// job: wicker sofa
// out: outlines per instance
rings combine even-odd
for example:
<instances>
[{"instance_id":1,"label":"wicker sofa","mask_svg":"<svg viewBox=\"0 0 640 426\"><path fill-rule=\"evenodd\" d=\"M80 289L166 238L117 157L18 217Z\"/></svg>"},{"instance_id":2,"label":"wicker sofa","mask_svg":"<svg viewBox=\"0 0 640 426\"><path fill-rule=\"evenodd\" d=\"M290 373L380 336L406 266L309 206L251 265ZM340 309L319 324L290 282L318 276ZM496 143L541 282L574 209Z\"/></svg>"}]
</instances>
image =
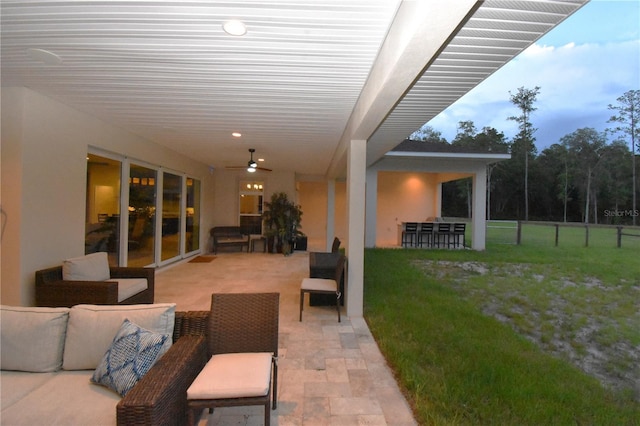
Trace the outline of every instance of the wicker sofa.
<instances>
[{"instance_id":1,"label":"wicker sofa","mask_svg":"<svg viewBox=\"0 0 640 426\"><path fill-rule=\"evenodd\" d=\"M106 253L101 252L66 260L62 265L40 270L35 272L35 286L36 306L57 307L69 307L79 304L100 304L104 305L154 303L155 273L154 268L130 267L109 267Z\"/></svg>"},{"instance_id":2,"label":"wicker sofa","mask_svg":"<svg viewBox=\"0 0 640 426\"><path fill-rule=\"evenodd\" d=\"M220 248L229 247L240 247L241 251L245 246L247 251L249 251L250 236L243 232L241 226L218 226L213 228L209 231L213 241L213 253L215 254Z\"/></svg>"},{"instance_id":3,"label":"wicker sofa","mask_svg":"<svg viewBox=\"0 0 640 426\"><path fill-rule=\"evenodd\" d=\"M153 320L165 326L172 325L173 343L144 376L122 397L112 390L100 385L90 382L94 370L66 368L66 364L87 362L90 354L71 355L67 352L78 348L78 341L71 343L69 339L77 338L78 324L86 324L84 332L91 334L91 338L116 320L106 318L104 312L128 308L123 306L80 305L71 309L65 308L28 308L2 307L2 362L0 398L2 405L0 415L3 424L22 425L42 424L145 425L178 425L187 423L186 391L207 361L207 347L205 333L209 311L175 312L175 304L163 311L163 320ZM30 338L28 353L37 353L36 359L46 351L59 352L61 369L55 367L52 371L30 372L23 364L30 355L20 356L16 341L25 340L25 336ZM52 321L46 319L47 315L58 318L57 322L69 328L62 332L62 342L55 343L56 334L50 331ZM17 328L22 329L25 322L22 316L33 317L41 314L45 315L45 321L26 321L32 325L27 328L31 336L15 332ZM132 305L132 309L143 307L150 309L162 309L163 304L150 305ZM137 318L135 312L123 310L116 313L128 317ZM80 315L72 309L87 310ZM39 322L45 326L32 326ZM43 368L42 363L34 369Z\"/></svg>"}]
</instances>

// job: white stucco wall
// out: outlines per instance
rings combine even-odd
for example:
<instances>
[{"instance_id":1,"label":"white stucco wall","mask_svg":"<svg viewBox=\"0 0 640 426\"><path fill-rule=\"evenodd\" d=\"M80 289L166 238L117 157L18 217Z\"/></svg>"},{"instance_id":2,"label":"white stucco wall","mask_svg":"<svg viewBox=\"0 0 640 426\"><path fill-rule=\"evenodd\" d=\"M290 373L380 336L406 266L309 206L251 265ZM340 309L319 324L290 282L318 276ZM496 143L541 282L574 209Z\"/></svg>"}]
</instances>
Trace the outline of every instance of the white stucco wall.
<instances>
[{"instance_id":1,"label":"white stucco wall","mask_svg":"<svg viewBox=\"0 0 640 426\"><path fill-rule=\"evenodd\" d=\"M398 225L406 221L422 222L435 215L436 179L436 175L427 173L389 172L381 171L378 175L378 191L376 238L376 246L397 246Z\"/></svg>"},{"instance_id":2,"label":"white stucco wall","mask_svg":"<svg viewBox=\"0 0 640 426\"><path fill-rule=\"evenodd\" d=\"M2 88L2 208L7 214L6 229L2 242L2 304L29 305L34 301L33 283L35 270L60 264L64 259L84 254L86 170L86 156L90 146L192 175L202 180L202 234L210 227L213 198L209 194L213 185L213 178L206 165L189 159L178 153L107 124L86 113L74 109L26 88ZM206 236L201 234L202 245L205 241Z\"/></svg>"}]
</instances>

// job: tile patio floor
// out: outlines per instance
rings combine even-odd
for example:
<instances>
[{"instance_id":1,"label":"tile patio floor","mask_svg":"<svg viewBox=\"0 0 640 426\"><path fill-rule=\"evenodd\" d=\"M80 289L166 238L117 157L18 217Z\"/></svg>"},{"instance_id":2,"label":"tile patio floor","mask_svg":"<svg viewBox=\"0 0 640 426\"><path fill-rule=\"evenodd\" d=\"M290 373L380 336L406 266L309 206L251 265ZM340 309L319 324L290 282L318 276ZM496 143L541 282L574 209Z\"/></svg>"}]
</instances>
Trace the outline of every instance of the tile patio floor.
<instances>
[{"instance_id":1,"label":"tile patio floor","mask_svg":"<svg viewBox=\"0 0 640 426\"><path fill-rule=\"evenodd\" d=\"M271 425L381 425L417 425L411 411L366 324L362 318L342 317L342 322L338 324L335 307L309 307L306 299L302 322L298 321L299 299L299 286L302 279L308 276L308 252L297 252L287 257L276 254L246 253L219 253L211 263L182 263L159 270L156 274L156 302L175 302L178 310L209 310L211 292L234 292L275 291L280 293L280 350L277 410L271 412ZM205 414L200 421L199 426L228 425L261 425L263 421L262 406L216 409L212 415Z\"/></svg>"}]
</instances>

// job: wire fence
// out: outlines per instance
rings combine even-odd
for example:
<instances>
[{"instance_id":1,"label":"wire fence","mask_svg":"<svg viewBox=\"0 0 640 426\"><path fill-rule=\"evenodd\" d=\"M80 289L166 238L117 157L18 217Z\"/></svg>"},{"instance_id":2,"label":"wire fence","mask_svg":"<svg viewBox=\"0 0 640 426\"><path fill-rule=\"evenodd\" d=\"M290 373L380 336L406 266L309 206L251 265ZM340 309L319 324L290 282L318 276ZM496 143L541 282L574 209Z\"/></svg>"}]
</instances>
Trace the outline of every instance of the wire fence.
<instances>
[{"instance_id":1,"label":"wire fence","mask_svg":"<svg viewBox=\"0 0 640 426\"><path fill-rule=\"evenodd\" d=\"M542 245L564 247L603 247L640 249L640 227L612 225L602 225L578 223L526 221L517 221L515 244L522 245Z\"/></svg>"},{"instance_id":2,"label":"wire fence","mask_svg":"<svg viewBox=\"0 0 640 426\"><path fill-rule=\"evenodd\" d=\"M486 238L486 244L517 244L517 237L518 221L512 220L491 220L487 221Z\"/></svg>"},{"instance_id":3,"label":"wire fence","mask_svg":"<svg viewBox=\"0 0 640 426\"><path fill-rule=\"evenodd\" d=\"M637 249L640 255L640 226L603 225L566 222L526 221L508 220L488 220L486 224L486 244L526 245L537 246L582 247L609 247L614 248ZM466 226L466 244L468 248L472 245L472 226ZM446 218L447 221L470 222L469 218Z\"/></svg>"}]
</instances>

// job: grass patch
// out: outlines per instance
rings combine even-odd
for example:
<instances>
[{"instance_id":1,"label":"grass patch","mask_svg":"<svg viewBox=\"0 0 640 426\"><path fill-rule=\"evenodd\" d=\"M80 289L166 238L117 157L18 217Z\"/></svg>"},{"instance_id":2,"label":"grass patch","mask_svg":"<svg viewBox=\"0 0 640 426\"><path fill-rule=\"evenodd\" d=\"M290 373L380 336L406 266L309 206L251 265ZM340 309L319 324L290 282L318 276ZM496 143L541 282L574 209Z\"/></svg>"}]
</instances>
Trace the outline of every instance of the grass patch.
<instances>
[{"instance_id":1,"label":"grass patch","mask_svg":"<svg viewBox=\"0 0 640 426\"><path fill-rule=\"evenodd\" d=\"M611 319L598 327L601 345L616 345L621 341L636 342L640 335L638 315L638 293L629 293L640 287L640 266L636 260L637 252L590 249L561 250L548 247L506 246L502 245L483 252L459 251L372 249L365 253L365 317L381 349L394 369L420 424L501 424L515 425L564 424L638 424L640 406L631 391L613 391L579 369L554 346L565 341L576 357L587 354L590 346L580 338L580 332L594 322L594 311L598 320ZM606 365L614 372L636 367L633 358L622 356ZM598 283L588 287L585 282Z\"/></svg>"}]
</instances>

